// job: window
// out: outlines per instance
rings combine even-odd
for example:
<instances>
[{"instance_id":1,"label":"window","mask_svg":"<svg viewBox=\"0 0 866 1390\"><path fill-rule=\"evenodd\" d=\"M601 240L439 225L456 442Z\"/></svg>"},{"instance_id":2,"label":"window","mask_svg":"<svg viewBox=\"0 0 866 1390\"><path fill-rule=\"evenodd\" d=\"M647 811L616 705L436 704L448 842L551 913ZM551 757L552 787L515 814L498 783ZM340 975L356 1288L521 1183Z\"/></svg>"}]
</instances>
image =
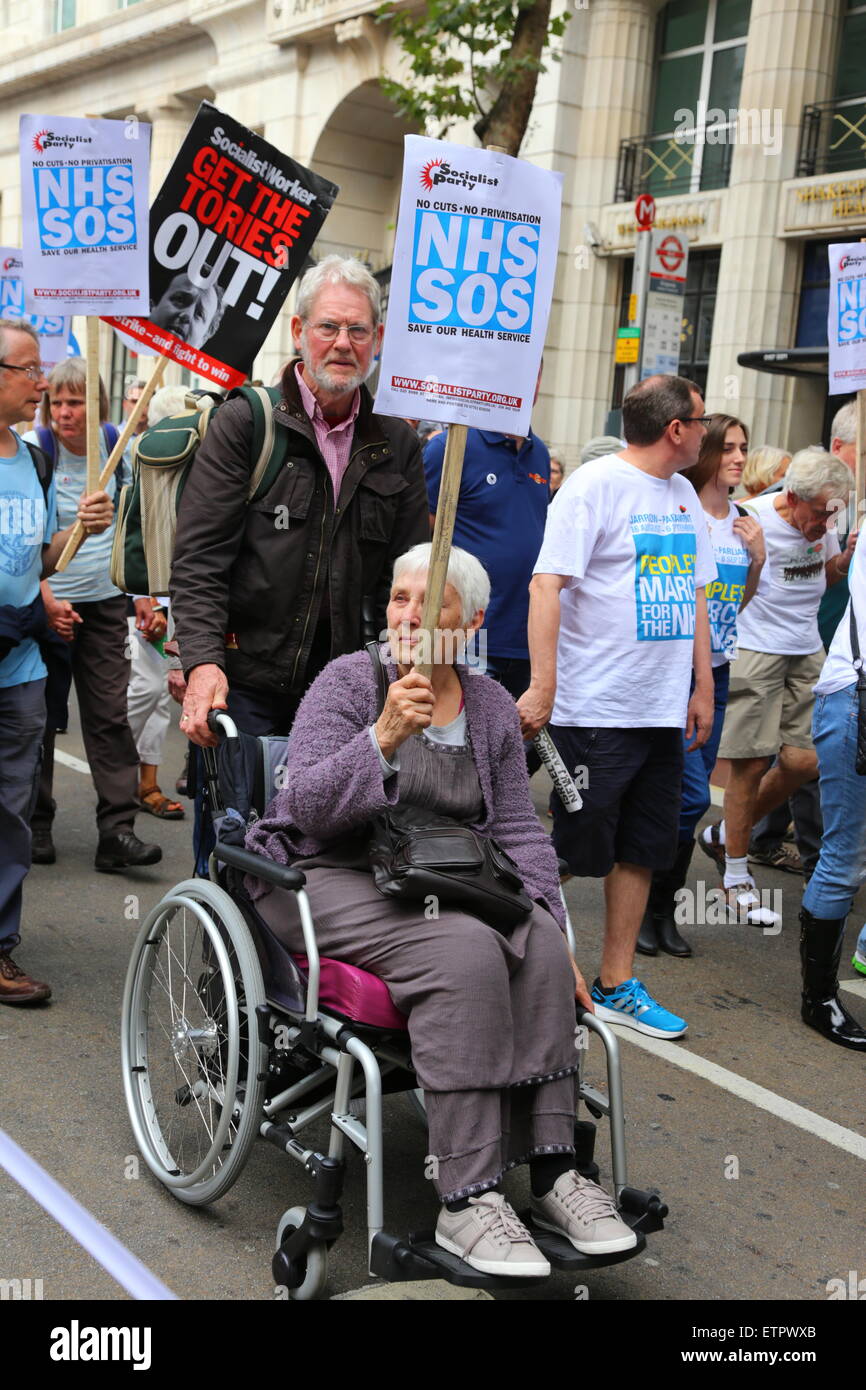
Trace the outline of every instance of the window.
<instances>
[{"instance_id":1,"label":"window","mask_svg":"<svg viewBox=\"0 0 866 1390\"><path fill-rule=\"evenodd\" d=\"M707 251L690 251L683 311L679 374L693 380L705 393L708 371L711 339L721 254L720 250Z\"/></svg>"},{"instance_id":2,"label":"window","mask_svg":"<svg viewBox=\"0 0 866 1390\"><path fill-rule=\"evenodd\" d=\"M717 250L700 251L692 250L689 254L688 270L683 310L680 357L678 373L694 381L705 393L708 373L710 348L721 252ZM627 326L633 262L628 260L624 264L623 285L620 299L619 326ZM612 409L618 409L622 402L625 370L624 366L615 366Z\"/></svg>"},{"instance_id":3,"label":"window","mask_svg":"<svg viewBox=\"0 0 866 1390\"><path fill-rule=\"evenodd\" d=\"M656 85L651 124L652 136L644 142L644 177L641 186L658 196L725 187L729 177L732 146L736 139L738 105L745 54L751 0L670 0L659 17Z\"/></svg>"},{"instance_id":4,"label":"window","mask_svg":"<svg viewBox=\"0 0 866 1390\"><path fill-rule=\"evenodd\" d=\"M866 164L866 64L863 57L866 52L866 4L861 0L848 0L841 27L840 47L835 90L836 100L828 133L828 144L826 158L826 171L831 172L861 168Z\"/></svg>"},{"instance_id":5,"label":"window","mask_svg":"<svg viewBox=\"0 0 866 1390\"><path fill-rule=\"evenodd\" d=\"M76 0L54 0L54 32L58 33L76 26Z\"/></svg>"},{"instance_id":6,"label":"window","mask_svg":"<svg viewBox=\"0 0 866 1390\"><path fill-rule=\"evenodd\" d=\"M115 421L123 421L122 404L128 379L139 377L137 356L113 333L109 389L109 418Z\"/></svg>"}]
</instances>

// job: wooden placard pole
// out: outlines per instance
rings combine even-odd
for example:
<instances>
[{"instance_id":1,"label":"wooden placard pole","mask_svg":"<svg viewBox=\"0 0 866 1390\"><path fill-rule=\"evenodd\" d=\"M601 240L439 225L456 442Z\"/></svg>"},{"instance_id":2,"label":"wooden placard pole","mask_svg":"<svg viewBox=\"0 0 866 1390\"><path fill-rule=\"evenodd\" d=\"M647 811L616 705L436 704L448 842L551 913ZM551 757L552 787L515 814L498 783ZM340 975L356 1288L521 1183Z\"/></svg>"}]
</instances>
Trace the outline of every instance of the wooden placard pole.
<instances>
[{"instance_id":1,"label":"wooden placard pole","mask_svg":"<svg viewBox=\"0 0 866 1390\"><path fill-rule=\"evenodd\" d=\"M104 466L92 484L90 474L90 442L88 413L88 492L104 489L118 466L125 448L154 393L161 383L169 360L161 356L134 406ZM56 570L62 572L69 564L86 538L86 534L80 522L76 522L72 533L57 563ZM97 403L97 435L95 456L98 464L99 458L99 424ZM88 360L88 391L91 379L90 365ZM98 369L93 375L98 387ZM88 318L88 329L91 322Z\"/></svg>"},{"instance_id":2,"label":"wooden placard pole","mask_svg":"<svg viewBox=\"0 0 866 1390\"><path fill-rule=\"evenodd\" d=\"M86 410L86 489L88 494L98 490L98 482L100 459L99 443L101 422L100 417L99 332L99 318L92 315L86 319L86 381L85 388Z\"/></svg>"},{"instance_id":3,"label":"wooden placard pole","mask_svg":"<svg viewBox=\"0 0 866 1390\"><path fill-rule=\"evenodd\" d=\"M416 669L429 679L436 650L436 632L443 599L462 475L468 427L460 424L452 424L448 426L439 494L421 625L422 641L431 660L417 664ZM498 145L486 145L485 149L490 152L507 154L507 149Z\"/></svg>"},{"instance_id":4,"label":"wooden placard pole","mask_svg":"<svg viewBox=\"0 0 866 1390\"><path fill-rule=\"evenodd\" d=\"M430 565L428 571L421 627L429 661L418 663L416 669L429 679L435 654L436 631L443 598L461 482L468 427L460 424L452 424L448 428L432 544Z\"/></svg>"}]
</instances>

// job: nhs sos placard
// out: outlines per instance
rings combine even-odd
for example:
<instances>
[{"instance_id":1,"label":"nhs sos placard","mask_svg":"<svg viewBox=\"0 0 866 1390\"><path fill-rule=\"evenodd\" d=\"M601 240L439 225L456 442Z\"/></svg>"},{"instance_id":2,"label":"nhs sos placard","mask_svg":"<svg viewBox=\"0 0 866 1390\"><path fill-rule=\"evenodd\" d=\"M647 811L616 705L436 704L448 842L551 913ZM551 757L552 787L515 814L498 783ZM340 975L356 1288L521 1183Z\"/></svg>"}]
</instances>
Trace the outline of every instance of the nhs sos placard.
<instances>
[{"instance_id":1,"label":"nhs sos placard","mask_svg":"<svg viewBox=\"0 0 866 1390\"><path fill-rule=\"evenodd\" d=\"M381 413L476 425L507 432L527 431L548 320L558 246L562 176L502 154L410 136L406 140L400 210L376 407Z\"/></svg>"},{"instance_id":2,"label":"nhs sos placard","mask_svg":"<svg viewBox=\"0 0 866 1390\"><path fill-rule=\"evenodd\" d=\"M456 336L464 327L497 331L507 339L518 333L529 342L535 293L540 231L537 224L495 217L445 212L419 206L415 213L415 234L409 319L409 324L450 328Z\"/></svg>"}]
</instances>

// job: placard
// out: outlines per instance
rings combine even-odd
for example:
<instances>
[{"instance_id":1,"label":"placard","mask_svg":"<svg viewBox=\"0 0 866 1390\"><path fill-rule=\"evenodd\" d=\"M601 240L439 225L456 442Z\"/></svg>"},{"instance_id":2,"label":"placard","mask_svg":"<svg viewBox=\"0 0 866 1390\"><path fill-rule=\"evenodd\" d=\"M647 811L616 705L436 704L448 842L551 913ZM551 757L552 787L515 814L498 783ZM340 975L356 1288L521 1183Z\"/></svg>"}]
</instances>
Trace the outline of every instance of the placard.
<instances>
[{"instance_id":1,"label":"placard","mask_svg":"<svg viewBox=\"0 0 866 1390\"><path fill-rule=\"evenodd\" d=\"M71 319L66 315L32 314L26 313L22 274L23 264L23 254L20 248L0 247L0 317L26 320L38 333L41 362L46 373L67 356Z\"/></svg>"},{"instance_id":2,"label":"placard","mask_svg":"<svg viewBox=\"0 0 866 1390\"><path fill-rule=\"evenodd\" d=\"M149 317L112 317L109 322L133 338L224 388L240 385L248 373L339 191L336 185L310 171L209 103L202 104L151 210L150 284L151 298Z\"/></svg>"},{"instance_id":3,"label":"placard","mask_svg":"<svg viewBox=\"0 0 866 1390\"><path fill-rule=\"evenodd\" d=\"M409 135L405 139L403 178L387 318L375 410L384 414L465 424L515 434L527 434L550 310L559 236L562 176L507 155Z\"/></svg>"},{"instance_id":4,"label":"placard","mask_svg":"<svg viewBox=\"0 0 866 1390\"><path fill-rule=\"evenodd\" d=\"M150 126L137 120L129 121L24 115L19 120L23 229L25 306L30 313L98 315L135 312L148 304L148 197Z\"/></svg>"},{"instance_id":5,"label":"placard","mask_svg":"<svg viewBox=\"0 0 866 1390\"><path fill-rule=\"evenodd\" d=\"M829 245L830 286L828 320L829 370L828 390L831 395L866 389L866 242Z\"/></svg>"}]
</instances>

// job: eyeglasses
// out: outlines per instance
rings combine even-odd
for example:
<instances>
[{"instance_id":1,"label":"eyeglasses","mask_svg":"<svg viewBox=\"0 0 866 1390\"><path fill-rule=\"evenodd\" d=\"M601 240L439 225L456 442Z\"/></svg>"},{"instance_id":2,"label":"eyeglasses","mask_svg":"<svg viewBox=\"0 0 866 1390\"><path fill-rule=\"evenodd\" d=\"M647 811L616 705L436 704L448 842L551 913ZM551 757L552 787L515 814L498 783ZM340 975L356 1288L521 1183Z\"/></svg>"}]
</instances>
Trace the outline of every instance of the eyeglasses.
<instances>
[{"instance_id":1,"label":"eyeglasses","mask_svg":"<svg viewBox=\"0 0 866 1390\"><path fill-rule=\"evenodd\" d=\"M312 325L312 329L324 342L333 342L343 330L347 333L351 342L359 345L368 342L372 337L373 329L365 325L355 324L339 324L329 321L325 321Z\"/></svg>"},{"instance_id":2,"label":"eyeglasses","mask_svg":"<svg viewBox=\"0 0 866 1390\"><path fill-rule=\"evenodd\" d=\"M673 423L677 422L686 425L700 424L707 428L713 417L708 415L697 417L689 417L684 419L681 417L675 417L668 423Z\"/></svg>"},{"instance_id":3,"label":"eyeglasses","mask_svg":"<svg viewBox=\"0 0 866 1390\"><path fill-rule=\"evenodd\" d=\"M31 381L36 382L43 379L43 369L41 365L19 366L0 361L0 367L12 370L23 372Z\"/></svg>"}]
</instances>

